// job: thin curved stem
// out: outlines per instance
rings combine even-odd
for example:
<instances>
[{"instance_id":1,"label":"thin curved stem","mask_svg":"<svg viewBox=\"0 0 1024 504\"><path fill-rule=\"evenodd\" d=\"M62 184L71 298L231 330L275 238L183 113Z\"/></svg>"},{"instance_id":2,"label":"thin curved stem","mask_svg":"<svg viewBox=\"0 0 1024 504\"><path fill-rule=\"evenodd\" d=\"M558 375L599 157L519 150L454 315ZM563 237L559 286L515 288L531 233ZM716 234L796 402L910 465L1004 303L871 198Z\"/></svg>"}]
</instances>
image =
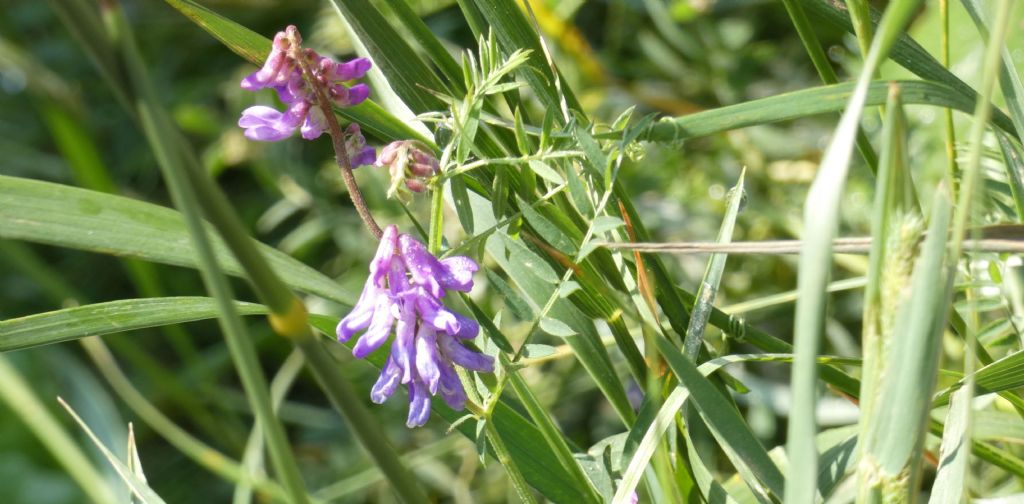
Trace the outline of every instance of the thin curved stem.
<instances>
[{"instance_id":1,"label":"thin curved stem","mask_svg":"<svg viewBox=\"0 0 1024 504\"><path fill-rule=\"evenodd\" d=\"M379 240L384 233L371 214L352 173L351 160L346 148L344 135L334 113L331 103L322 86L317 85L317 81L309 68L301 49L301 41L294 32L289 31L288 35L291 42L291 46L295 52L294 59L299 65L304 76L314 93L317 101L317 105L323 113L327 124L337 162L344 182L349 192L356 210L371 234Z\"/></svg>"}]
</instances>

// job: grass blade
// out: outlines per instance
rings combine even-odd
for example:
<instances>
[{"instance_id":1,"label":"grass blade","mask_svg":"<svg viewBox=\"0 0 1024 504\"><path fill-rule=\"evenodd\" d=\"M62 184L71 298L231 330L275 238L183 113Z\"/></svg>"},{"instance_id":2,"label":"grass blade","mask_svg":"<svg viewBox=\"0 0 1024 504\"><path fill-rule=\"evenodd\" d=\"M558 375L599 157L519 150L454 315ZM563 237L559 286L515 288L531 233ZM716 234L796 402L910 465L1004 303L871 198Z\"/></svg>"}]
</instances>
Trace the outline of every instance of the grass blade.
<instances>
[{"instance_id":1,"label":"grass blade","mask_svg":"<svg viewBox=\"0 0 1024 504\"><path fill-rule=\"evenodd\" d=\"M817 376L816 358L824 325L826 290L832 262L832 242L837 232L839 208L861 115L864 107L871 78L909 21L918 4L918 0L904 0L891 3L882 21L853 93L826 151L804 206L805 239L801 247L798 283L799 298L797 302L794 329L795 360L791 377L794 401L787 433L787 451L792 474L818 474L817 451L813 441L817 430L815 421ZM810 502L817 498L816 478L789 478L785 495L786 502L792 504Z\"/></svg>"},{"instance_id":2,"label":"grass blade","mask_svg":"<svg viewBox=\"0 0 1024 504\"><path fill-rule=\"evenodd\" d=\"M556 456L572 478L572 484L583 491L587 497L586 502L602 503L602 498L587 477L579 463L574 457L563 435L548 413L520 376L516 370L509 370L508 375L510 384L522 402L530 416L538 426L542 436L549 448ZM510 364L505 357L501 356L504 366L508 369Z\"/></svg>"},{"instance_id":3,"label":"grass blade","mask_svg":"<svg viewBox=\"0 0 1024 504\"><path fill-rule=\"evenodd\" d=\"M0 175L0 198L4 203L0 208L0 238L20 240L131 257L178 266L196 267L196 248L189 240L182 215L174 210L129 198L91 191L64 185ZM258 246L273 269L283 278L287 278L295 288L349 305L355 302L356 295L341 289L335 281L289 256L266 245ZM243 269L221 240L214 239L213 252L226 273L242 277Z\"/></svg>"},{"instance_id":4,"label":"grass blade","mask_svg":"<svg viewBox=\"0 0 1024 504\"><path fill-rule=\"evenodd\" d=\"M954 393L946 419L940 451L940 462L929 499L929 504L958 504L964 501L964 493L970 453L969 441L972 392L971 388L964 388Z\"/></svg>"},{"instance_id":5,"label":"grass blade","mask_svg":"<svg viewBox=\"0 0 1024 504\"><path fill-rule=\"evenodd\" d=\"M842 110L850 102L856 83L845 83L801 90L714 109L656 122L641 137L646 140L667 142L709 135L735 129L793 119ZM868 86L863 106L885 105L889 87L892 82L900 86L903 104L918 104L949 108L967 113L974 113L975 100L960 93L945 84L923 81L875 81ZM993 119L993 124L1010 134L1014 134L1014 126L1010 118L997 113Z\"/></svg>"},{"instance_id":6,"label":"grass blade","mask_svg":"<svg viewBox=\"0 0 1024 504\"><path fill-rule=\"evenodd\" d=\"M661 437L672 424L674 417L691 395L709 426L714 426L713 432L720 443L734 447L735 451L726 450L729 455L744 458L737 466L748 468L752 477L743 479L756 486L758 479L766 486L756 489L764 496L766 488L780 496L783 485L782 475L768 457L764 449L752 434L732 405L727 403L720 391L705 378L728 364L756 360L776 361L792 359L789 354L776 354L732 355L709 361L696 367L664 338L658 338L656 342L681 382L664 401L656 416L634 425L630 434L631 439L643 431L643 436L631 457L613 501L617 503L626 502L639 480Z\"/></svg>"},{"instance_id":7,"label":"grass blade","mask_svg":"<svg viewBox=\"0 0 1024 504\"><path fill-rule=\"evenodd\" d=\"M11 363L7 356L0 355L0 381L3 385L0 389L0 400L7 405L12 416L20 418L65 470L70 478L80 487L87 498L98 504L114 502L116 498L112 489L106 484L106 480L88 457L41 402L30 385Z\"/></svg>"},{"instance_id":8,"label":"grass blade","mask_svg":"<svg viewBox=\"0 0 1024 504\"><path fill-rule=\"evenodd\" d=\"M691 311L691 315L684 342L684 354L696 363L698 354L703 342L703 337L725 266L727 254L712 254L708 262L702 282L696 294L696 301ZM727 210L717 238L717 243L730 243L737 216L745 198L744 178L745 169L741 174L735 186L731 189L727 202Z\"/></svg>"},{"instance_id":9,"label":"grass blade","mask_svg":"<svg viewBox=\"0 0 1024 504\"><path fill-rule=\"evenodd\" d=\"M444 91L448 89L436 75L416 54L401 35L394 30L377 9L370 2L350 0L331 0L332 4L353 30L353 35L363 43L371 55L374 63L386 77L388 82L398 95L413 112L420 113L437 110L444 105L427 90Z\"/></svg>"},{"instance_id":10,"label":"grass blade","mask_svg":"<svg viewBox=\"0 0 1024 504\"><path fill-rule=\"evenodd\" d=\"M62 399L58 397L58 401L79 425L128 486L134 496L142 502L146 504L160 504L164 502L148 485L145 481L140 479L133 473L131 469L107 448L86 424L68 404Z\"/></svg>"},{"instance_id":11,"label":"grass blade","mask_svg":"<svg viewBox=\"0 0 1024 504\"><path fill-rule=\"evenodd\" d=\"M213 300L206 297L169 297L160 298L125 299L104 303L86 305L0 321L0 352L15 350L68 341L88 336L122 332L151 327L215 318L218 312ZM267 314L266 308L256 304L235 302L239 313L244 315Z\"/></svg>"}]
</instances>

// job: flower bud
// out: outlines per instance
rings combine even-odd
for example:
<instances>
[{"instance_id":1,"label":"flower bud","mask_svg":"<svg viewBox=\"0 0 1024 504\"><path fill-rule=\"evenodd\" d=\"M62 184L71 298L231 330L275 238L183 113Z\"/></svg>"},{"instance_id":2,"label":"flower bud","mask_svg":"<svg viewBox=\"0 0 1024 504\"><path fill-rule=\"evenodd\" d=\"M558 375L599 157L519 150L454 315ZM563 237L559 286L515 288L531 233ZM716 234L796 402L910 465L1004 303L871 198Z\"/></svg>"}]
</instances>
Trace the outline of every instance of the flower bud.
<instances>
[{"instance_id":1,"label":"flower bud","mask_svg":"<svg viewBox=\"0 0 1024 504\"><path fill-rule=\"evenodd\" d=\"M391 184L388 190L388 197L394 197L407 198L412 195L407 191L418 193L426 191L428 180L438 174L440 170L439 162L430 149L421 142L413 140L393 141L383 148L375 164L381 167L387 167L391 178Z\"/></svg>"}]
</instances>

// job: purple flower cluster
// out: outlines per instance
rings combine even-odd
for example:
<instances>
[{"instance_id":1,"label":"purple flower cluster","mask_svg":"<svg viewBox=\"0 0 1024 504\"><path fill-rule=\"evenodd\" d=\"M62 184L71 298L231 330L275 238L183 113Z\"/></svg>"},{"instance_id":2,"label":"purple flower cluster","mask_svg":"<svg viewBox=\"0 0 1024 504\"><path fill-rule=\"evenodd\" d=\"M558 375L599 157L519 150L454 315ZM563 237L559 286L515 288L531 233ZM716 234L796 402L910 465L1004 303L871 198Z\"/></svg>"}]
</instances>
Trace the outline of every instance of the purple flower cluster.
<instances>
[{"instance_id":1,"label":"purple flower cluster","mask_svg":"<svg viewBox=\"0 0 1024 504\"><path fill-rule=\"evenodd\" d=\"M355 105L368 98L369 89L365 84L345 85L350 81L362 78L372 65L367 58L357 58L344 63L339 63L330 58L321 56L311 49L304 49L295 45L302 41L295 26L290 26L275 35L270 53L262 68L243 79L241 83L241 88L252 91L268 88L274 89L287 110L283 112L267 106L254 106L246 109L239 120L238 125L245 129L245 136L256 141L278 141L288 138L298 129L306 140L316 139L328 128L324 112L317 106L316 91L312 86L320 86L333 103L343 107ZM359 131L358 125L350 126L349 136L359 147L351 152L354 166L373 163L373 149L365 146L365 141ZM312 73L311 81L307 81L297 58L302 58ZM369 158L369 162L355 163L357 159L363 161Z\"/></svg>"},{"instance_id":2,"label":"purple flower cluster","mask_svg":"<svg viewBox=\"0 0 1024 504\"><path fill-rule=\"evenodd\" d=\"M353 309L337 326L338 341L347 342L358 332L363 332L353 348L353 356L363 358L382 346L388 340L393 328L395 335L390 354L371 393L371 399L379 405L393 394L399 384L406 384L409 389L410 409L406 425L413 427L424 425L430 414L430 397L439 393L452 409L461 410L465 407L466 395L452 364L482 372L494 372L493 358L467 349L459 341L475 338L479 331L478 322L445 308L440 299L450 290L469 292L473 285L472 275L479 267L472 259L462 256L438 259L428 252L422 243L407 234L399 234L396 225L385 228L377 253L370 264L370 273L361 296Z\"/></svg>"}]
</instances>

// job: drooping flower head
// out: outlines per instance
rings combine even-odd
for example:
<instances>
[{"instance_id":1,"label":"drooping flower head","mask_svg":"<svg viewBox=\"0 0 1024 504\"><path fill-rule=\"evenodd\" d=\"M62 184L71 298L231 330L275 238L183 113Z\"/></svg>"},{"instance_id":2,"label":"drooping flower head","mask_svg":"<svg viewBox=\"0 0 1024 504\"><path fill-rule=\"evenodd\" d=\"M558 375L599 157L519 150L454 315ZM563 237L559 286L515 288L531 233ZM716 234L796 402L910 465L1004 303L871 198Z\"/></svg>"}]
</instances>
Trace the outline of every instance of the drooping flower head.
<instances>
[{"instance_id":1,"label":"drooping flower head","mask_svg":"<svg viewBox=\"0 0 1024 504\"><path fill-rule=\"evenodd\" d=\"M238 123L245 131L245 136L256 141L278 141L289 137L298 129L304 139L311 140L317 138L327 129L326 119L317 104L314 86L322 88L330 100L337 105L344 107L355 105L366 99L370 89L363 83L349 85L350 81L362 78L372 65L367 58L357 58L341 64L312 50L299 47L302 39L293 25L275 35L270 53L262 67L242 80L241 88L252 91L268 88L275 90L280 100L287 108L284 112L265 106L254 106L244 110ZM352 141L354 136L361 145L353 154L353 166L358 166L356 160L365 161L368 157L362 152L366 144L356 127L355 135L349 132L347 140ZM303 75L299 59L300 57L312 73L308 81Z\"/></svg>"},{"instance_id":2,"label":"drooping flower head","mask_svg":"<svg viewBox=\"0 0 1024 504\"><path fill-rule=\"evenodd\" d=\"M494 368L493 358L467 349L460 341L476 338L480 326L473 320L446 308L440 301L449 289L468 293L473 286L472 275L479 268L471 258L460 256L438 259L428 252L421 242L406 234L400 234L392 224L385 229L376 254L370 264L369 274L362 293L352 311L340 321L337 327L338 340L345 343L358 333L363 332L353 348L353 356L363 358L379 348L394 334L390 354L371 393L373 402L382 403L393 394L399 384L408 385L410 408L407 424L410 428L423 425L430 416L430 396L439 394L455 410L463 409L467 397L453 365L481 372L492 372Z\"/></svg>"}]
</instances>

